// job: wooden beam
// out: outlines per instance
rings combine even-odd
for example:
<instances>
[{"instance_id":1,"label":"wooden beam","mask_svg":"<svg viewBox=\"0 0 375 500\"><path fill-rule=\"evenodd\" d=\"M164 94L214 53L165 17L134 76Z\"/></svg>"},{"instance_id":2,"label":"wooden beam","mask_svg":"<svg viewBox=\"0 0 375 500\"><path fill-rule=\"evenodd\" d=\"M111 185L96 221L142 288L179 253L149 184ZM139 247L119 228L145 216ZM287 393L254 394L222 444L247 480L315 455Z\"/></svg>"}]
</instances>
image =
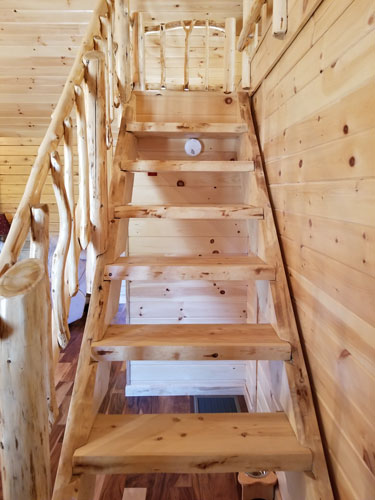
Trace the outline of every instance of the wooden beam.
<instances>
[{"instance_id":1,"label":"wooden beam","mask_svg":"<svg viewBox=\"0 0 375 500\"><path fill-rule=\"evenodd\" d=\"M157 281L166 280L246 280L273 280L275 276L275 271L273 267L265 263L257 257L253 256L236 256L230 257L224 256L210 257L166 257L162 256L154 257L145 256L135 257L123 257L118 259L115 263L107 265L105 271L105 280L153 280Z\"/></svg>"},{"instance_id":2,"label":"wooden beam","mask_svg":"<svg viewBox=\"0 0 375 500\"><path fill-rule=\"evenodd\" d=\"M285 415L280 413L193 414L100 415L96 418L88 443L75 451L73 459L73 469L75 473L116 474L161 472L166 473L212 473L235 472L239 470L295 470L302 471L311 469L312 457L310 450L299 445Z\"/></svg>"},{"instance_id":3,"label":"wooden beam","mask_svg":"<svg viewBox=\"0 0 375 500\"><path fill-rule=\"evenodd\" d=\"M235 220L240 219L263 219L263 208L259 208L248 205L239 204L233 205L208 205L193 205L189 204L169 205L131 205L115 206L114 213L115 218L151 218L190 219L231 219Z\"/></svg>"},{"instance_id":4,"label":"wooden beam","mask_svg":"<svg viewBox=\"0 0 375 500\"><path fill-rule=\"evenodd\" d=\"M46 277L44 264L38 259L29 259L17 263L0 278L0 365L2 369L0 380L1 434L0 456L1 460L3 499L8 500L20 499L29 500L49 500L51 492L48 423L48 416L46 399L47 395L46 387L49 380L46 376L46 365L48 357L47 343L48 305L46 294Z\"/></svg>"},{"instance_id":5,"label":"wooden beam","mask_svg":"<svg viewBox=\"0 0 375 500\"><path fill-rule=\"evenodd\" d=\"M251 34L255 26L256 21L259 19L262 7L265 0L253 0L250 11L246 19L244 19L243 26L238 41L237 47L238 51L242 52L245 48L247 44L249 35Z\"/></svg>"},{"instance_id":6,"label":"wooden beam","mask_svg":"<svg viewBox=\"0 0 375 500\"><path fill-rule=\"evenodd\" d=\"M224 93L233 93L235 86L235 54L236 46L235 48L236 36L236 18L227 18L225 21L225 35L224 58Z\"/></svg>"},{"instance_id":7,"label":"wooden beam","mask_svg":"<svg viewBox=\"0 0 375 500\"><path fill-rule=\"evenodd\" d=\"M291 356L291 349L289 344L279 339L271 326L266 324L230 325L198 325L181 324L177 325L111 325L107 330L103 340L92 343L92 356L98 361L151 360L256 360L289 360Z\"/></svg>"}]
</instances>

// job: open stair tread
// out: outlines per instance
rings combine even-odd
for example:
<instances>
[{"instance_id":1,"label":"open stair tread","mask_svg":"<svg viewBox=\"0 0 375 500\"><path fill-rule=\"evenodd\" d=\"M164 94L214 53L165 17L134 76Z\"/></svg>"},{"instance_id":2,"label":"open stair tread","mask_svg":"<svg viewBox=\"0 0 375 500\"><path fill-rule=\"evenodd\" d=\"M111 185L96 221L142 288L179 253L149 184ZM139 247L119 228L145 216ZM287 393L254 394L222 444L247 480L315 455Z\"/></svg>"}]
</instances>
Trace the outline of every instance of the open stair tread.
<instances>
[{"instance_id":1,"label":"open stair tread","mask_svg":"<svg viewBox=\"0 0 375 500\"><path fill-rule=\"evenodd\" d=\"M229 137L238 136L249 131L246 122L232 123L226 123L182 122L137 122L135 121L126 123L126 131L131 132L138 136L152 135L171 137L171 136L196 137Z\"/></svg>"},{"instance_id":2,"label":"open stair tread","mask_svg":"<svg viewBox=\"0 0 375 500\"><path fill-rule=\"evenodd\" d=\"M120 157L119 162L120 169L124 171L135 172L171 172L175 171L182 172L247 172L254 171L254 161L248 161L190 161L178 160L174 161L152 160L122 160Z\"/></svg>"},{"instance_id":3,"label":"open stair tread","mask_svg":"<svg viewBox=\"0 0 375 500\"><path fill-rule=\"evenodd\" d=\"M168 473L187 473L230 472L260 470L285 470L308 471L312 466L312 455L310 450L301 446L297 440L287 418L283 412L271 413L173 414L113 415L98 415L95 421L87 443L75 451L73 459L74 473L114 474L163 472Z\"/></svg>"},{"instance_id":4,"label":"open stair tread","mask_svg":"<svg viewBox=\"0 0 375 500\"><path fill-rule=\"evenodd\" d=\"M157 205L147 204L127 204L129 205L116 206L114 210L115 218L162 218L185 219L219 219L223 218L240 219L262 219L264 212L263 208L255 207L251 205L241 204L199 204L195 205L189 204Z\"/></svg>"},{"instance_id":5,"label":"open stair tread","mask_svg":"<svg viewBox=\"0 0 375 500\"><path fill-rule=\"evenodd\" d=\"M92 343L91 347L93 357L100 361L149 360L240 360L289 360L291 355L291 347L289 343L281 340L270 324L227 324L223 325L195 324L183 324L179 325L161 324L158 325L113 325L109 326L103 339Z\"/></svg>"},{"instance_id":6,"label":"open stair tread","mask_svg":"<svg viewBox=\"0 0 375 500\"><path fill-rule=\"evenodd\" d=\"M120 257L113 263L106 266L104 274L104 279L115 280L123 279L132 280L221 280L234 280L238 281L255 280L275 280L275 268L254 255L245 255L225 256L221 255L197 257L185 256L156 256L140 256Z\"/></svg>"}]
</instances>

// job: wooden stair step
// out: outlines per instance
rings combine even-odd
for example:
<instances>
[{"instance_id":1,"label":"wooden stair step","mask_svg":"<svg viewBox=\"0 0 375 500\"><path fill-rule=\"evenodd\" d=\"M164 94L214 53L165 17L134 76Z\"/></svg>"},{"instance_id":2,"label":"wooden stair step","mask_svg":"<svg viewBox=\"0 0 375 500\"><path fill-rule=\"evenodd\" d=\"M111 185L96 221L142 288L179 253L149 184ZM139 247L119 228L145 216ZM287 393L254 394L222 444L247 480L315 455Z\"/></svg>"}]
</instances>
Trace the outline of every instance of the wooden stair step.
<instances>
[{"instance_id":1,"label":"wooden stair step","mask_svg":"<svg viewBox=\"0 0 375 500\"><path fill-rule=\"evenodd\" d=\"M119 166L121 170L131 172L154 172L158 173L178 171L179 172L247 172L254 171L254 161L174 161L152 160L120 160Z\"/></svg>"},{"instance_id":2,"label":"wooden stair step","mask_svg":"<svg viewBox=\"0 0 375 500\"><path fill-rule=\"evenodd\" d=\"M128 122L126 125L126 131L134 133L138 137L143 136L154 135L162 137L172 137L174 136L192 138L209 137L235 137L247 132L249 130L245 122L236 123L219 123L185 122Z\"/></svg>"},{"instance_id":3,"label":"wooden stair step","mask_svg":"<svg viewBox=\"0 0 375 500\"><path fill-rule=\"evenodd\" d=\"M174 414L113 415L98 415L95 421L87 443L75 451L73 459L73 473L101 474L164 473L217 473L260 470L281 470L310 471L312 466L312 455L310 450L301 446L297 440L287 418L283 412L272 413Z\"/></svg>"},{"instance_id":4,"label":"wooden stair step","mask_svg":"<svg viewBox=\"0 0 375 500\"><path fill-rule=\"evenodd\" d=\"M196 205L188 204L168 205L130 204L115 207L114 212L115 218L159 218L182 219L219 219L224 218L237 219L263 219L263 209L249 205L241 204L215 204L217 205L209 204Z\"/></svg>"},{"instance_id":5,"label":"wooden stair step","mask_svg":"<svg viewBox=\"0 0 375 500\"><path fill-rule=\"evenodd\" d=\"M157 325L113 325L109 326L103 339L91 344L92 357L99 361L154 360L291 360L291 347L289 343L284 341L279 338L271 325L267 324L227 324L223 325L195 324L183 324L179 325L167 324Z\"/></svg>"},{"instance_id":6,"label":"wooden stair step","mask_svg":"<svg viewBox=\"0 0 375 500\"><path fill-rule=\"evenodd\" d=\"M235 280L239 281L256 280L275 280L275 271L274 267L264 262L256 255L242 256L230 256L180 257L158 256L146 256L120 257L114 263L106 265L104 276L106 280L151 280L155 281L172 280Z\"/></svg>"}]
</instances>

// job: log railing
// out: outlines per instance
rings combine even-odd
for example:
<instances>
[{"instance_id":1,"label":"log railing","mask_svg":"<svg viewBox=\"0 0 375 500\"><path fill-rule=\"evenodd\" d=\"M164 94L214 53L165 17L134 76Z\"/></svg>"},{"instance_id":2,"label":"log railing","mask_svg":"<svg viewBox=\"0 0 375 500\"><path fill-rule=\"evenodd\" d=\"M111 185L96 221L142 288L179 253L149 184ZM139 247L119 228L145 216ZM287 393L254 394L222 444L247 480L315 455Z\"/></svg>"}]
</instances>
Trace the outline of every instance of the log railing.
<instances>
[{"instance_id":1,"label":"log railing","mask_svg":"<svg viewBox=\"0 0 375 500\"><path fill-rule=\"evenodd\" d=\"M108 196L107 181L112 155L112 128L131 94L133 80L130 65L130 31L127 4L124 0L99 0L97 4L46 133L41 143L25 189L0 256L0 364L6 369L0 378L1 432L0 460L3 470L3 490L4 500L19 498L26 500L48 500L50 496L48 429L58 416L54 387L54 369L60 347L66 347L70 336L67 318L71 299L78 291L78 265L81 249L87 252L86 270L88 290L90 294L97 256L106 251L108 218ZM42 189L50 172L57 205L60 225L58 238L52 259L51 283L48 278L49 225L49 210L47 205L40 205ZM74 196L74 147L76 143L77 149L79 183L77 201ZM30 233L30 260L16 262ZM56 149L63 145L64 157L62 162Z\"/></svg>"},{"instance_id":2,"label":"log railing","mask_svg":"<svg viewBox=\"0 0 375 500\"><path fill-rule=\"evenodd\" d=\"M160 89L172 88L176 90L176 86L168 86L166 79L166 57L167 31L183 29L185 36L183 81L179 88L187 92L190 88L189 62L190 58L190 43L193 30L203 30L205 34L205 44L204 65L205 69L204 80L201 86L194 86L198 90L209 90L209 81L210 59L209 54L211 33L216 31L225 35L224 48L223 83L223 89L225 93L230 93L234 91L235 87L236 23L235 18L227 18L224 23L206 20L187 20L175 21L152 26L145 26L143 12L138 12L136 18L137 25L136 29L137 35L136 40L137 44L138 89L143 91L147 88L152 88L152 86L146 84L145 53L145 37L150 34L159 32L160 40Z\"/></svg>"},{"instance_id":3,"label":"log railing","mask_svg":"<svg viewBox=\"0 0 375 500\"><path fill-rule=\"evenodd\" d=\"M250 67L251 61L255 53L259 46L261 38L265 35L268 22L272 15L272 32L275 37L281 37L286 34L288 17L287 0L253 0L243 0L243 26L238 39L237 50L242 53L242 89L250 89Z\"/></svg>"}]
</instances>

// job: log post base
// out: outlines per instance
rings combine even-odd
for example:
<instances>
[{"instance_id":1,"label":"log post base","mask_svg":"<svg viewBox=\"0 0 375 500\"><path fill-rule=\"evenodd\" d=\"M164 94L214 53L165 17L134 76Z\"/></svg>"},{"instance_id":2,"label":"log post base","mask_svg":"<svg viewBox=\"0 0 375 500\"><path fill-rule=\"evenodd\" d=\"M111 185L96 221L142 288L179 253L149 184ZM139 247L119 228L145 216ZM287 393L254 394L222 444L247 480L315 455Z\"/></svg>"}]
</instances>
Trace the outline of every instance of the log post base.
<instances>
[{"instance_id":1,"label":"log post base","mask_svg":"<svg viewBox=\"0 0 375 500\"><path fill-rule=\"evenodd\" d=\"M242 500L253 500L257 499L268 500L274 500L274 490L277 483L277 475L273 472L269 472L264 475L259 475L259 477L255 477L240 471L238 475L238 480L241 485L242 489Z\"/></svg>"}]
</instances>

